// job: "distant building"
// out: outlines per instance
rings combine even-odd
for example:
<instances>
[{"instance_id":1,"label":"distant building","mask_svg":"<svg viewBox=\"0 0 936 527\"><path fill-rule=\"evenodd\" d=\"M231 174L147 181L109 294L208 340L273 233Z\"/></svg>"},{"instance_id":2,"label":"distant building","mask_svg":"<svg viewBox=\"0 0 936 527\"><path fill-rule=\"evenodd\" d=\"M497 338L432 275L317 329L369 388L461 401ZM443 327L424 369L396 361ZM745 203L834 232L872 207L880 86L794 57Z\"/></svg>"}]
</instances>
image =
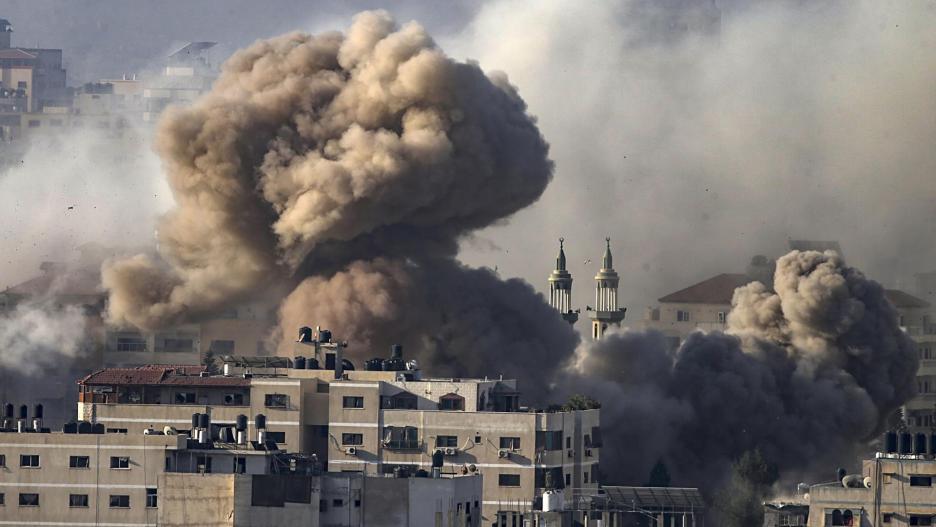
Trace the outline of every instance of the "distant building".
<instances>
[{"instance_id":1,"label":"distant building","mask_svg":"<svg viewBox=\"0 0 936 527\"><path fill-rule=\"evenodd\" d=\"M549 284L549 300L550 306L557 310L561 315L563 319L573 326L578 319L579 311L572 308L572 287L573 279L570 272L566 268L566 258L563 247L564 239L560 238L560 248L556 263L556 267L552 272L548 280Z\"/></svg>"},{"instance_id":2,"label":"distant building","mask_svg":"<svg viewBox=\"0 0 936 527\"><path fill-rule=\"evenodd\" d=\"M613 261L610 248L610 238L606 238L606 249L602 261L602 267L595 276L596 288L595 305L594 309L588 308L589 316L592 321L592 340L599 340L610 327L619 327L625 316L626 308L619 308L617 300L618 293L619 277L613 266Z\"/></svg>"},{"instance_id":3,"label":"distant building","mask_svg":"<svg viewBox=\"0 0 936 527\"><path fill-rule=\"evenodd\" d=\"M5 90L7 97L0 96L0 106L15 113L28 112L42 112L45 107L67 105L66 72L62 65L62 50L41 48L12 48L12 25L8 20L0 19L0 89ZM16 99L20 94L26 97L25 107L11 102L11 92L14 92L12 99Z\"/></svg>"},{"instance_id":4,"label":"distant building","mask_svg":"<svg viewBox=\"0 0 936 527\"><path fill-rule=\"evenodd\" d=\"M151 123L156 122L163 111L169 106L175 104L187 106L200 96L210 90L217 73L204 54L214 46L215 42L191 42L170 55L167 60L167 64L160 75L145 79L142 95L144 109L143 120Z\"/></svg>"}]
</instances>

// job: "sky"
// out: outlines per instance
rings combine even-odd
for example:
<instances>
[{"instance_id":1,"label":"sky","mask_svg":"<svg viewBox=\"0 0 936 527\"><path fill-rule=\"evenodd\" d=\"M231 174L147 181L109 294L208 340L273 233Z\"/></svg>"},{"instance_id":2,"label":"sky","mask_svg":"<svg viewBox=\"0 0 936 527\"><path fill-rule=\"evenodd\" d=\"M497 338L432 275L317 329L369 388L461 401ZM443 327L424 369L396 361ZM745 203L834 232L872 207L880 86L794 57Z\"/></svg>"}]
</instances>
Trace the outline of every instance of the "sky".
<instances>
[{"instance_id":1,"label":"sky","mask_svg":"<svg viewBox=\"0 0 936 527\"><path fill-rule=\"evenodd\" d=\"M351 2L206 0L152 2L7 0L0 15L13 23L17 45L63 48L70 85L154 68L166 54L189 40L217 40L216 60L255 40L294 30L314 32L346 28L355 12L385 7L400 21L419 20L449 55L478 61L483 69L505 71L537 118L556 166L554 179L539 203L463 241L461 259L470 265L494 268L504 277L520 276L543 291L562 235L575 281L575 303L580 307L593 302L592 283L608 235L621 277L620 298L632 320L657 298L720 272L741 272L753 254L782 255L788 238L840 240L847 260L888 285L912 289L912 273L936 270L930 232L936 216L936 148L936 104L931 91L936 82L936 1L793 1L629 0L575 3L541 0L499 0L445 3L427 1ZM166 210L157 161L145 145L139 145L139 167L126 177L141 179L125 188L109 174L104 182L112 192L143 204L134 214ZM93 160L48 177L93 179ZM34 179L34 171L24 169L21 178L0 179L0 191ZM129 238L146 236L146 221L140 218ZM40 258L30 253L27 267Z\"/></svg>"}]
</instances>

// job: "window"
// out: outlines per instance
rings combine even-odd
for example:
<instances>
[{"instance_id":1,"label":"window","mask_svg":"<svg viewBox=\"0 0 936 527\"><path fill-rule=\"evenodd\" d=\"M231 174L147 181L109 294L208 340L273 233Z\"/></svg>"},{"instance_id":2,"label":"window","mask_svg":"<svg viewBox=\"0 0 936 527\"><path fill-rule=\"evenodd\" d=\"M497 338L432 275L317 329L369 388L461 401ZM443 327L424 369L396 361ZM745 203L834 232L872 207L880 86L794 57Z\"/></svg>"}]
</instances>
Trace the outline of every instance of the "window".
<instances>
[{"instance_id":1,"label":"window","mask_svg":"<svg viewBox=\"0 0 936 527\"><path fill-rule=\"evenodd\" d=\"M194 344L193 339L179 338L165 338L163 341L163 352L178 353L192 352L194 349Z\"/></svg>"},{"instance_id":2,"label":"window","mask_svg":"<svg viewBox=\"0 0 936 527\"><path fill-rule=\"evenodd\" d=\"M235 456L233 459L233 473L238 474L242 474L246 473L246 458L241 456Z\"/></svg>"},{"instance_id":3,"label":"window","mask_svg":"<svg viewBox=\"0 0 936 527\"><path fill-rule=\"evenodd\" d=\"M89 507L89 499L87 494L69 494L69 507L78 508L85 508Z\"/></svg>"},{"instance_id":4,"label":"window","mask_svg":"<svg viewBox=\"0 0 936 527\"><path fill-rule=\"evenodd\" d=\"M584 472L583 470L583 483L587 484L589 481L589 473L586 469Z\"/></svg>"},{"instance_id":5,"label":"window","mask_svg":"<svg viewBox=\"0 0 936 527\"><path fill-rule=\"evenodd\" d=\"M565 474L565 484L566 486L570 486L571 484L571 474L567 474L569 473Z\"/></svg>"},{"instance_id":6,"label":"window","mask_svg":"<svg viewBox=\"0 0 936 527\"><path fill-rule=\"evenodd\" d=\"M0 506L4 506L5 504L5 497L4 493L0 493Z\"/></svg>"},{"instance_id":7,"label":"window","mask_svg":"<svg viewBox=\"0 0 936 527\"><path fill-rule=\"evenodd\" d=\"M29 128L33 128L40 127L40 121L38 120L29 120L28 122L28 126Z\"/></svg>"},{"instance_id":8,"label":"window","mask_svg":"<svg viewBox=\"0 0 936 527\"><path fill-rule=\"evenodd\" d=\"M111 434L126 434L128 433L128 429L124 428L106 428L106 433Z\"/></svg>"},{"instance_id":9,"label":"window","mask_svg":"<svg viewBox=\"0 0 936 527\"><path fill-rule=\"evenodd\" d=\"M69 468L90 468L89 456L70 456L69 461Z\"/></svg>"},{"instance_id":10,"label":"window","mask_svg":"<svg viewBox=\"0 0 936 527\"><path fill-rule=\"evenodd\" d=\"M453 393L445 395L440 398L439 405L439 410L460 411L464 411L465 399L461 396Z\"/></svg>"},{"instance_id":11,"label":"window","mask_svg":"<svg viewBox=\"0 0 936 527\"><path fill-rule=\"evenodd\" d=\"M932 516L926 515L913 515L911 514L909 518L909 525L914 526L929 526L933 525Z\"/></svg>"},{"instance_id":12,"label":"window","mask_svg":"<svg viewBox=\"0 0 936 527\"><path fill-rule=\"evenodd\" d=\"M677 310L677 321L682 322L686 322L690 321L690 312L681 310Z\"/></svg>"},{"instance_id":13,"label":"window","mask_svg":"<svg viewBox=\"0 0 936 527\"><path fill-rule=\"evenodd\" d=\"M210 344L209 349L212 353L223 355L233 355L235 348L235 341L229 340L212 340ZM236 319L236 312L234 317Z\"/></svg>"},{"instance_id":14,"label":"window","mask_svg":"<svg viewBox=\"0 0 936 527\"><path fill-rule=\"evenodd\" d=\"M928 487L932 486L932 476L918 476L910 475L910 486L923 486Z\"/></svg>"},{"instance_id":15,"label":"window","mask_svg":"<svg viewBox=\"0 0 936 527\"><path fill-rule=\"evenodd\" d=\"M381 397L381 408L386 409L417 409L417 397L413 394L406 392L401 392L392 396L385 396Z\"/></svg>"},{"instance_id":16,"label":"window","mask_svg":"<svg viewBox=\"0 0 936 527\"><path fill-rule=\"evenodd\" d=\"M481 444L482 440L480 435L475 435L474 439L474 443L477 444Z\"/></svg>"},{"instance_id":17,"label":"window","mask_svg":"<svg viewBox=\"0 0 936 527\"><path fill-rule=\"evenodd\" d=\"M19 493L19 506L34 507L39 507L39 494L35 493Z\"/></svg>"},{"instance_id":18,"label":"window","mask_svg":"<svg viewBox=\"0 0 936 527\"><path fill-rule=\"evenodd\" d=\"M342 433L342 445L349 445L356 446L363 445L363 434L355 433Z\"/></svg>"},{"instance_id":19,"label":"window","mask_svg":"<svg viewBox=\"0 0 936 527\"><path fill-rule=\"evenodd\" d=\"M6 467L6 459L5 455L0 454L0 467Z\"/></svg>"},{"instance_id":20,"label":"window","mask_svg":"<svg viewBox=\"0 0 936 527\"><path fill-rule=\"evenodd\" d=\"M726 323L726 313L724 312L717 312L718 322L722 324Z\"/></svg>"},{"instance_id":21,"label":"window","mask_svg":"<svg viewBox=\"0 0 936 527\"><path fill-rule=\"evenodd\" d=\"M17 86L18 89L27 89L28 85L28 82L26 81L18 81Z\"/></svg>"},{"instance_id":22,"label":"window","mask_svg":"<svg viewBox=\"0 0 936 527\"><path fill-rule=\"evenodd\" d=\"M500 437L499 442L499 449L505 449L516 450L520 449L520 437Z\"/></svg>"},{"instance_id":23,"label":"window","mask_svg":"<svg viewBox=\"0 0 936 527\"><path fill-rule=\"evenodd\" d=\"M364 398L360 396L344 396L342 400L343 404L343 408L352 408L357 409L364 408Z\"/></svg>"},{"instance_id":24,"label":"window","mask_svg":"<svg viewBox=\"0 0 936 527\"><path fill-rule=\"evenodd\" d=\"M436 447L457 447L457 436L439 435L436 439Z\"/></svg>"},{"instance_id":25,"label":"window","mask_svg":"<svg viewBox=\"0 0 936 527\"><path fill-rule=\"evenodd\" d=\"M359 499L355 499L354 502L354 507L356 508L360 508L361 504L361 500Z\"/></svg>"},{"instance_id":26,"label":"window","mask_svg":"<svg viewBox=\"0 0 936 527\"><path fill-rule=\"evenodd\" d=\"M343 499L333 499L332 502L332 506L338 508L343 507L344 503L343 504Z\"/></svg>"},{"instance_id":27,"label":"window","mask_svg":"<svg viewBox=\"0 0 936 527\"><path fill-rule=\"evenodd\" d=\"M31 468L40 468L40 455L20 455L20 467Z\"/></svg>"},{"instance_id":28,"label":"window","mask_svg":"<svg viewBox=\"0 0 936 527\"><path fill-rule=\"evenodd\" d=\"M891 523L893 517L893 513L885 513L882 515L882 519L883 523Z\"/></svg>"},{"instance_id":29,"label":"window","mask_svg":"<svg viewBox=\"0 0 936 527\"><path fill-rule=\"evenodd\" d=\"M266 394L264 399L264 403L266 407L282 408L286 408L288 405L288 396L284 394Z\"/></svg>"},{"instance_id":30,"label":"window","mask_svg":"<svg viewBox=\"0 0 936 527\"><path fill-rule=\"evenodd\" d=\"M415 427L397 427L389 426L384 428L383 441L383 448L401 450L413 450L420 449L420 443L418 437L418 429Z\"/></svg>"},{"instance_id":31,"label":"window","mask_svg":"<svg viewBox=\"0 0 936 527\"><path fill-rule=\"evenodd\" d=\"M505 474L503 473L498 475L498 485L502 487L520 487L520 474Z\"/></svg>"},{"instance_id":32,"label":"window","mask_svg":"<svg viewBox=\"0 0 936 527\"><path fill-rule=\"evenodd\" d=\"M142 352L146 351L146 340L141 336L135 336L131 337L117 337L116 350L119 352Z\"/></svg>"},{"instance_id":33,"label":"window","mask_svg":"<svg viewBox=\"0 0 936 527\"><path fill-rule=\"evenodd\" d=\"M109 508L130 508L130 499L129 495L110 495L109 504Z\"/></svg>"},{"instance_id":34,"label":"window","mask_svg":"<svg viewBox=\"0 0 936 527\"><path fill-rule=\"evenodd\" d=\"M130 469L130 461L129 457L117 456L112 456L110 459L110 469Z\"/></svg>"},{"instance_id":35,"label":"window","mask_svg":"<svg viewBox=\"0 0 936 527\"><path fill-rule=\"evenodd\" d=\"M316 393L329 393L329 388L330 388L329 384L322 382L321 382L317 384L316 389Z\"/></svg>"},{"instance_id":36,"label":"window","mask_svg":"<svg viewBox=\"0 0 936 527\"><path fill-rule=\"evenodd\" d=\"M267 431L266 436L267 440L275 443L282 444L286 443L286 439L285 432L279 432Z\"/></svg>"},{"instance_id":37,"label":"window","mask_svg":"<svg viewBox=\"0 0 936 527\"><path fill-rule=\"evenodd\" d=\"M175 392L175 404L196 404L196 392Z\"/></svg>"},{"instance_id":38,"label":"window","mask_svg":"<svg viewBox=\"0 0 936 527\"><path fill-rule=\"evenodd\" d=\"M562 431L537 431L535 441L537 451L538 450L548 450L546 451L562 450L563 440Z\"/></svg>"},{"instance_id":39,"label":"window","mask_svg":"<svg viewBox=\"0 0 936 527\"><path fill-rule=\"evenodd\" d=\"M148 508L156 508L158 503L158 496L156 488L146 488L146 502L145 506Z\"/></svg>"},{"instance_id":40,"label":"window","mask_svg":"<svg viewBox=\"0 0 936 527\"><path fill-rule=\"evenodd\" d=\"M319 512L323 512L327 510L327 501L323 499L319 501Z\"/></svg>"}]
</instances>

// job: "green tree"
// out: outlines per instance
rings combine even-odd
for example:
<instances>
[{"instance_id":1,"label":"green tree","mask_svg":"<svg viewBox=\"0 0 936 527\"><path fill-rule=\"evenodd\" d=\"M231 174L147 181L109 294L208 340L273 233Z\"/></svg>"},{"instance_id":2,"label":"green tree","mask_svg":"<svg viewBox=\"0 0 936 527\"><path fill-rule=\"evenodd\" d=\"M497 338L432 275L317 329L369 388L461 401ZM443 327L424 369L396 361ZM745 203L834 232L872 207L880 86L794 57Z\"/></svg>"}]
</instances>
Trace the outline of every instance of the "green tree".
<instances>
[{"instance_id":1,"label":"green tree","mask_svg":"<svg viewBox=\"0 0 936 527\"><path fill-rule=\"evenodd\" d=\"M648 481L645 486L652 487L668 487L671 483L671 478L667 467L661 457L651 470Z\"/></svg>"},{"instance_id":2,"label":"green tree","mask_svg":"<svg viewBox=\"0 0 936 527\"><path fill-rule=\"evenodd\" d=\"M766 460L758 449L745 452L733 465L729 482L715 497L714 507L721 520L718 524L727 527L749 527L763 525L763 502L769 492L771 486L779 479L779 473L776 465Z\"/></svg>"},{"instance_id":3,"label":"green tree","mask_svg":"<svg viewBox=\"0 0 936 527\"><path fill-rule=\"evenodd\" d=\"M564 411L582 410L597 409L601 407L600 403L596 400L585 395L579 394L574 394L569 397L567 402L560 408Z\"/></svg>"}]
</instances>

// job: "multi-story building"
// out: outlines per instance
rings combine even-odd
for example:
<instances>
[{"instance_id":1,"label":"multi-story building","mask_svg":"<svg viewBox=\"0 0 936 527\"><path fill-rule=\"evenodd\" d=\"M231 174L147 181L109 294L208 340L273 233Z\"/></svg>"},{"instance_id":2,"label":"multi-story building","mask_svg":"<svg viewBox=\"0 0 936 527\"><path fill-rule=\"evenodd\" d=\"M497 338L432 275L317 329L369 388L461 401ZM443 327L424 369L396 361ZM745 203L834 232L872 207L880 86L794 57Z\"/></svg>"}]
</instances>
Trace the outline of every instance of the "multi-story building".
<instances>
[{"instance_id":1,"label":"multi-story building","mask_svg":"<svg viewBox=\"0 0 936 527\"><path fill-rule=\"evenodd\" d=\"M596 286L595 303L594 310L590 306L586 307L592 322L592 337L594 341L600 339L610 327L619 327L625 316L626 308L618 308L618 292L619 278L618 274L614 269L610 246L610 238L606 238L606 249L602 259L602 265L595 277Z\"/></svg>"},{"instance_id":2,"label":"multi-story building","mask_svg":"<svg viewBox=\"0 0 936 527\"><path fill-rule=\"evenodd\" d=\"M205 53L214 46L215 42L191 42L170 55L166 66L159 75L151 77L145 80L142 97L144 109L143 118L145 122L155 123L163 111L170 105L188 105L211 88L217 73L205 57Z\"/></svg>"},{"instance_id":3,"label":"multi-story building","mask_svg":"<svg viewBox=\"0 0 936 527\"><path fill-rule=\"evenodd\" d=\"M482 513L484 522L518 522L539 505L546 489L561 489L570 501L593 494L598 486L598 464L602 445L598 410L540 412L520 407L517 381L501 379L425 379L412 362L406 364L398 347L389 360L371 360L363 371L341 358L341 345L333 342L324 330L317 339L297 343L297 352L312 355L291 360L277 357L225 357L221 374L213 375L190 367L153 366L125 369L103 369L79 381L79 417L119 433L142 434L144 430L186 426L193 412L210 413L212 423L232 427L239 415L263 414L265 437L285 449L316 456L330 471L351 471L370 475L409 474L431 469L433 454L441 454L443 473L484 474ZM258 433L256 421L246 431L251 435Z\"/></svg>"},{"instance_id":4,"label":"multi-story building","mask_svg":"<svg viewBox=\"0 0 936 527\"><path fill-rule=\"evenodd\" d=\"M808 495L809 513L808 527L843 526L890 527L932 525L936 514L936 457L936 435L902 433L898 446L897 434L891 433L885 441L885 452L879 452L871 459L862 460L860 473L849 475L838 474L837 481L810 486Z\"/></svg>"},{"instance_id":5,"label":"multi-story building","mask_svg":"<svg viewBox=\"0 0 936 527\"><path fill-rule=\"evenodd\" d=\"M480 523L481 477L388 478L346 473L322 473L314 458L285 452L272 444L239 434L235 436L208 422L208 428L192 428L181 433L149 430L145 433L113 432L86 422L67 426L63 432L50 433L41 426L18 433L10 427L25 428L21 419L4 419L0 431L0 525L176 526L230 526L271 527L283 525L376 526L425 526L436 525L477 527Z\"/></svg>"},{"instance_id":6,"label":"multi-story building","mask_svg":"<svg viewBox=\"0 0 936 527\"><path fill-rule=\"evenodd\" d=\"M26 98L25 108L15 110L19 112L42 112L45 107L61 106L66 104L66 71L62 65L62 50L41 48L12 48L12 25L8 20L0 19L0 88L7 90L15 90Z\"/></svg>"}]
</instances>

